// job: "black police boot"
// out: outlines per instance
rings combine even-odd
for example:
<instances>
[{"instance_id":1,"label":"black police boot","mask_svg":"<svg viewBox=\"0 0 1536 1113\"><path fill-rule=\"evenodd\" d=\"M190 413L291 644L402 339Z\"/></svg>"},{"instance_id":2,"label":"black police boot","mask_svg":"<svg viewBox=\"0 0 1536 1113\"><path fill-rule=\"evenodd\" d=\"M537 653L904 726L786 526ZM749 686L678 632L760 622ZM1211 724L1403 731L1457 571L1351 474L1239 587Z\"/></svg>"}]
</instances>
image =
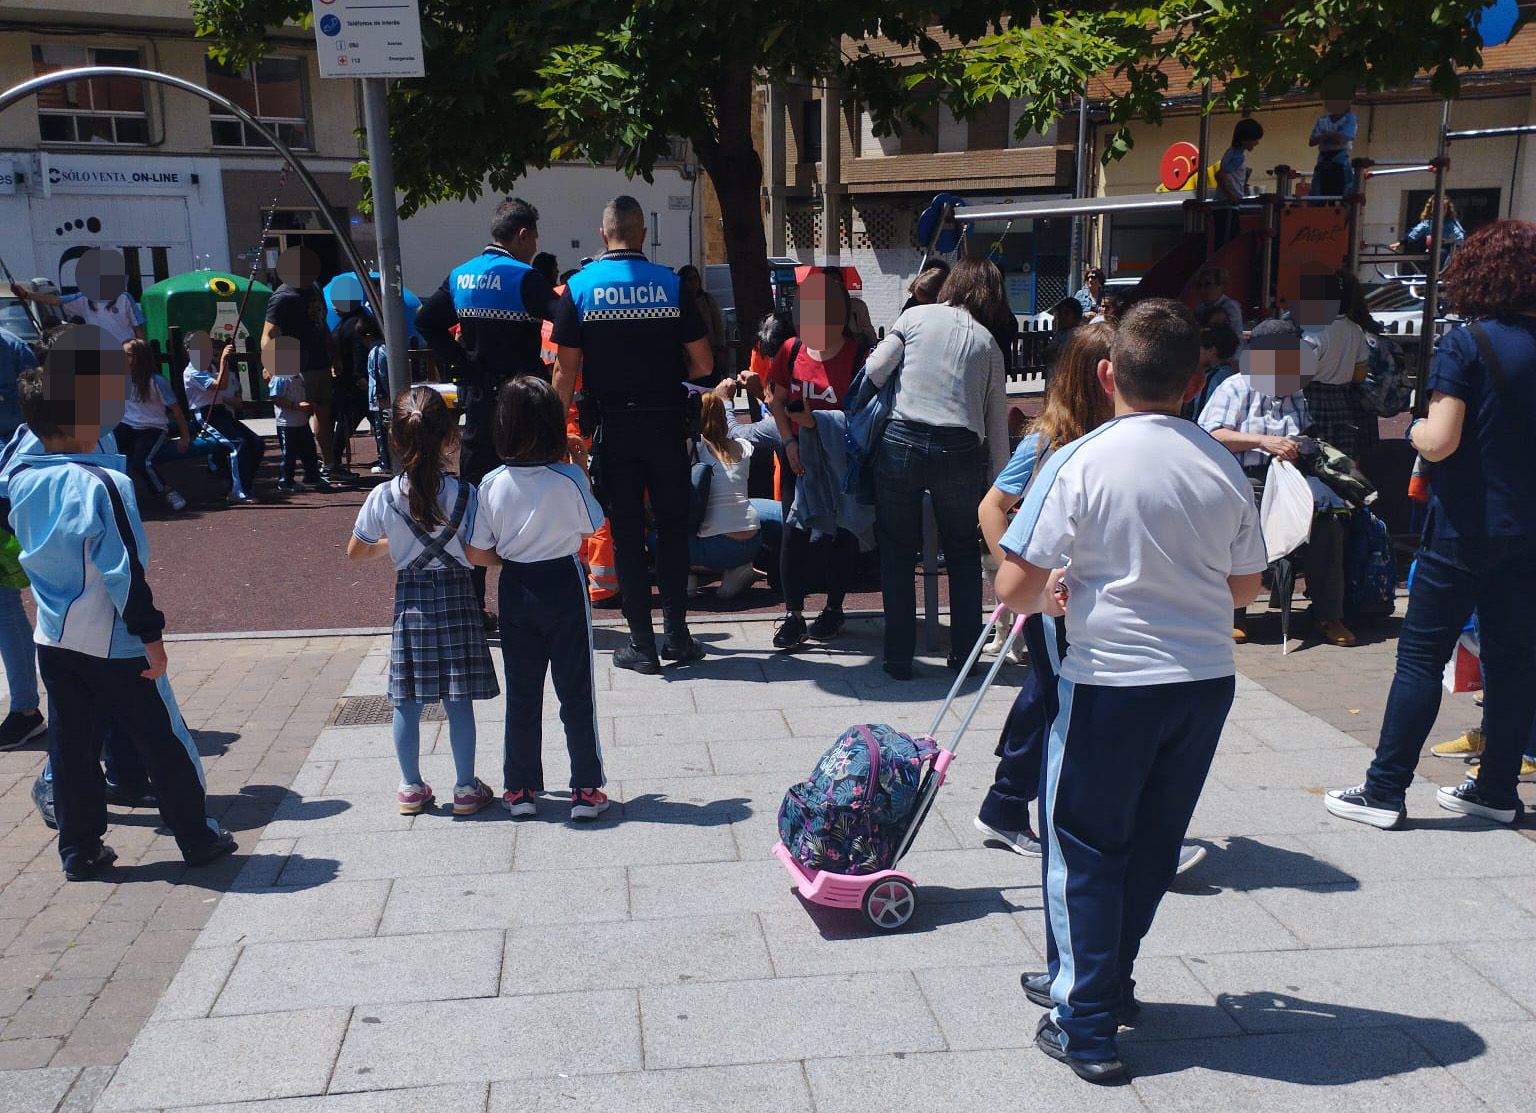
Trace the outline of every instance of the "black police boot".
<instances>
[{"instance_id":1,"label":"black police boot","mask_svg":"<svg viewBox=\"0 0 1536 1113\"><path fill-rule=\"evenodd\" d=\"M612 658L614 667L648 675L660 674L661 666L653 644L642 646L632 641L629 644L615 651Z\"/></svg>"},{"instance_id":2,"label":"black police boot","mask_svg":"<svg viewBox=\"0 0 1536 1113\"><path fill-rule=\"evenodd\" d=\"M667 615L665 619L666 639L661 649L661 655L664 659L680 663L685 663L701 659L706 655L703 645L690 634L686 618L686 611Z\"/></svg>"}]
</instances>

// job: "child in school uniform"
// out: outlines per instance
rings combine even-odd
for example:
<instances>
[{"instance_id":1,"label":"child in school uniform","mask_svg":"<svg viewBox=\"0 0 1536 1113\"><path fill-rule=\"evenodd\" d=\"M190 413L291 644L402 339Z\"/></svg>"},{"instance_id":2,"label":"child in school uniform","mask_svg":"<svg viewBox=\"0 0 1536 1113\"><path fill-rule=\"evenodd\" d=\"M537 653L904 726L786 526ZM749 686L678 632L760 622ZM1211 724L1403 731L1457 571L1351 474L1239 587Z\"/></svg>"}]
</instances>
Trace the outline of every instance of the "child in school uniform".
<instances>
[{"instance_id":1,"label":"child in school uniform","mask_svg":"<svg viewBox=\"0 0 1536 1113\"><path fill-rule=\"evenodd\" d=\"M375 475L388 475L394 473L389 453L387 419L390 397L387 352L379 325L371 318L365 318L365 322L359 326L359 333L369 345L366 361L367 395L367 417L377 448L377 460L370 472Z\"/></svg>"},{"instance_id":2,"label":"child in school uniform","mask_svg":"<svg viewBox=\"0 0 1536 1113\"><path fill-rule=\"evenodd\" d=\"M135 749L146 768L164 824L172 831L187 865L204 865L237 849L233 837L207 816L203 769L165 673L164 616L157 610L144 572L150 557L132 486L121 457L99 451L102 424L124 405L126 354L93 326L81 326L61 335L51 347L44 370L28 372L21 383L21 403L28 430L41 440L41 447L20 453L9 463L0 493L37 606L36 656L51 708L49 755L60 858L69 881L94 877L117 859L105 842L107 789L100 763L109 725L115 742Z\"/></svg>"},{"instance_id":3,"label":"child in school uniform","mask_svg":"<svg viewBox=\"0 0 1536 1113\"><path fill-rule=\"evenodd\" d=\"M563 410L554 389L542 380L523 375L502 386L497 399L496 444L504 464L487 475L480 485L483 511L502 563L499 585L500 631L507 686L504 806L516 817L535 815L544 785L541 730L543 685L546 671L551 672L570 758L570 815L573 820L593 820L608 808L592 681L592 629L585 574L579 556L583 541L602 525L605 513L590 491L581 450L576 463L566 462L569 451L579 450L580 440L568 441Z\"/></svg>"},{"instance_id":4,"label":"child in school uniform","mask_svg":"<svg viewBox=\"0 0 1536 1113\"><path fill-rule=\"evenodd\" d=\"M457 437L457 421L436 391L418 386L402 393L395 402L392 429L402 474L368 493L348 543L348 558L360 559L389 553L397 569L388 693L394 706L394 740L401 771L398 804L401 814L416 815L433 803L434 795L419 773L420 719L425 703L441 702L447 717L457 781L453 796L453 813L471 816L495 800L495 793L475 775L476 733L472 701L493 698L500 693L470 579L470 564L493 566L498 563L474 485L444 472L445 458Z\"/></svg>"},{"instance_id":5,"label":"child in school uniform","mask_svg":"<svg viewBox=\"0 0 1536 1113\"><path fill-rule=\"evenodd\" d=\"M1052 453L1041 465L1000 545L1007 556L996 577L999 598L1017 611L1037 611L1053 596L1064 609L1070 646L1060 668L1059 707L1048 737L1041 794L1049 991L1054 1007L1037 1027L1036 1046L1092 1082L1120 1081L1125 1075L1116 1040L1119 1019L1135 1012L1133 961L1178 864L1180 848L1233 699L1235 670L1227 623L1233 607L1254 599L1267 558L1250 487L1232 454L1178 412L1199 388L1199 330L1188 308L1167 299L1150 299L1127 311L1097 375L1114 400L1116 418Z\"/></svg>"},{"instance_id":6,"label":"child in school uniform","mask_svg":"<svg viewBox=\"0 0 1536 1113\"><path fill-rule=\"evenodd\" d=\"M237 349L231 341L218 350L208 332L197 332L186 341L189 362L183 373L184 388L193 419L200 428L200 434L225 450L231 481L230 502L247 503L254 501L255 480L264 452L263 439L238 419L241 407L240 380L234 364Z\"/></svg>"},{"instance_id":7,"label":"child in school uniform","mask_svg":"<svg viewBox=\"0 0 1536 1113\"><path fill-rule=\"evenodd\" d=\"M263 372L268 384L269 397L276 412L276 427L281 455L277 489L285 493L302 493L311 488L322 492L335 489L325 477L320 466L316 441L309 422L314 406L307 399L304 379L299 370L298 341L288 337L275 337L263 353L264 365ZM295 477L296 469L302 463L306 482L298 482Z\"/></svg>"},{"instance_id":8,"label":"child in school uniform","mask_svg":"<svg viewBox=\"0 0 1536 1113\"><path fill-rule=\"evenodd\" d=\"M127 393L122 420L114 430L118 447L126 455L129 476L143 480L176 513L186 508L186 499L164 482L154 464L154 457L166 441L168 420L174 420L178 431L178 450L184 455L190 451L191 435L186 418L168 381L156 372L152 352L147 342L141 339L131 339L122 345L127 357L128 374Z\"/></svg>"},{"instance_id":9,"label":"child in school uniform","mask_svg":"<svg viewBox=\"0 0 1536 1113\"><path fill-rule=\"evenodd\" d=\"M1354 183L1354 172L1350 156L1358 128L1357 118L1351 107L1351 91L1331 90L1324 102L1324 110L1315 123L1309 137L1309 145L1318 149L1310 191L1312 196L1342 196L1350 192Z\"/></svg>"}]
</instances>

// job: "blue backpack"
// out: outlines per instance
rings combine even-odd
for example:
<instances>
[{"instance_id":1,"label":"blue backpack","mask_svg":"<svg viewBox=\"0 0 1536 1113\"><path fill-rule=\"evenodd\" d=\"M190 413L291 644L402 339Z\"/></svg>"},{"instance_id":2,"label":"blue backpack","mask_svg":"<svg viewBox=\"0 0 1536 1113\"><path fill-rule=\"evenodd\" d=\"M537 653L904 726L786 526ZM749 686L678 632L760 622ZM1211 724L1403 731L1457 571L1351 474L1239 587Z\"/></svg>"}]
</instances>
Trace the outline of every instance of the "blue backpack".
<instances>
[{"instance_id":1,"label":"blue backpack","mask_svg":"<svg viewBox=\"0 0 1536 1113\"><path fill-rule=\"evenodd\" d=\"M863 350L856 358L858 370L847 391L845 441L847 466L842 483L842 494L853 496L861 505L874 506L874 457L887 423L891 417L898 374L893 374L883 387L874 387L862 365L869 353Z\"/></svg>"},{"instance_id":2,"label":"blue backpack","mask_svg":"<svg viewBox=\"0 0 1536 1113\"><path fill-rule=\"evenodd\" d=\"M932 738L909 736L883 724L852 726L820 760L809 779L788 789L777 818L780 838L793 857L808 869L853 875L873 873L890 868L912 815L925 774L939 750Z\"/></svg>"},{"instance_id":3,"label":"blue backpack","mask_svg":"<svg viewBox=\"0 0 1536 1113\"><path fill-rule=\"evenodd\" d=\"M1345 582L1344 607L1349 614L1367 617L1381 617L1391 614L1395 604L1396 576L1394 556L1389 532L1385 523L1368 509L1360 508L1351 513L1345 548Z\"/></svg>"}]
</instances>

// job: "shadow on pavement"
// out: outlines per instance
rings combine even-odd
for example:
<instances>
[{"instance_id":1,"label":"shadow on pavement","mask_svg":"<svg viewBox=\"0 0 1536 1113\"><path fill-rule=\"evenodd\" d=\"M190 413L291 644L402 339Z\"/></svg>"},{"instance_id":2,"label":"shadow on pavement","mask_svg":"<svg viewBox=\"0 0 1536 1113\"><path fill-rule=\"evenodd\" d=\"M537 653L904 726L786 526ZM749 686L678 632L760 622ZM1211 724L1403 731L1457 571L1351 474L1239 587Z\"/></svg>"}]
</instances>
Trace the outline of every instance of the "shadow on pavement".
<instances>
[{"instance_id":1,"label":"shadow on pavement","mask_svg":"<svg viewBox=\"0 0 1536 1113\"><path fill-rule=\"evenodd\" d=\"M701 804L672 800L662 794L647 793L625 801L622 806L623 820L702 827L716 827L746 820L753 814L746 797L724 799Z\"/></svg>"},{"instance_id":2,"label":"shadow on pavement","mask_svg":"<svg viewBox=\"0 0 1536 1113\"><path fill-rule=\"evenodd\" d=\"M1004 898L996 887L980 887L961 889L943 886L917 884L917 908L911 921L896 932L887 933L871 926L860 909L828 907L811 903L792 890L824 940L854 942L888 935L919 935L951 925L975 921L993 915L1008 915L1022 910Z\"/></svg>"},{"instance_id":3,"label":"shadow on pavement","mask_svg":"<svg viewBox=\"0 0 1536 1113\"><path fill-rule=\"evenodd\" d=\"M1273 846L1244 836L1228 838L1224 847L1205 840L1189 840L1207 848L1207 857L1187 873L1176 878L1170 888L1173 892L1197 896L1214 895L1223 891L1253 891L1262 889L1331 887L1346 891L1359 889L1358 879L1333 865L1306 853Z\"/></svg>"},{"instance_id":4,"label":"shadow on pavement","mask_svg":"<svg viewBox=\"0 0 1536 1113\"><path fill-rule=\"evenodd\" d=\"M215 730L189 730L199 755L204 758L221 756L226 753L232 744L240 739L240 733Z\"/></svg>"},{"instance_id":5,"label":"shadow on pavement","mask_svg":"<svg viewBox=\"0 0 1536 1113\"><path fill-rule=\"evenodd\" d=\"M1487 1046L1467 1024L1309 1000L1282 993L1220 994L1216 1005L1202 1006L1183 1004L1149 1005L1138 1027L1137 1038L1124 1043L1125 1056L1135 1078L1199 1069L1306 1086L1336 1086L1383 1079L1436 1065L1447 1066L1478 1057ZM1240 1037L1156 1039L1152 1024L1176 1032L1210 1030L1209 1012L1221 1009L1246 1029ZM1297 1041L1311 1036L1305 1054L1298 1054ZM1411 1039L1392 1041L1388 1033L1395 1030Z\"/></svg>"}]
</instances>

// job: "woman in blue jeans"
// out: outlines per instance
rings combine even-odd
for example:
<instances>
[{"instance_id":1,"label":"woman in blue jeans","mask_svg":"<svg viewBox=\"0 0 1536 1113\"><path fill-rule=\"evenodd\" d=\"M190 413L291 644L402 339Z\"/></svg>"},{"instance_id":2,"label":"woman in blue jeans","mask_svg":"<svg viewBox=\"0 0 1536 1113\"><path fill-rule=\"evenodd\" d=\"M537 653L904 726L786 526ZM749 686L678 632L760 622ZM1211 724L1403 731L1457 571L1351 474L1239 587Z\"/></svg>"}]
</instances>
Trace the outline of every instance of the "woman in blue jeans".
<instances>
[{"instance_id":1,"label":"woman in blue jeans","mask_svg":"<svg viewBox=\"0 0 1536 1113\"><path fill-rule=\"evenodd\" d=\"M902 313L865 364L870 380L879 388L896 377L892 413L875 456L876 520L885 621L884 670L896 680L910 680L916 639L916 598L914 570L922 545L923 497L930 497L948 573L951 622L950 667L959 668L981 632L982 573L977 507L989 476L1000 472L1008 457L1006 378L1003 354L990 330L1008 314L1000 270L986 258L966 257L956 263L940 291L938 304L916 306Z\"/></svg>"},{"instance_id":2,"label":"woman in blue jeans","mask_svg":"<svg viewBox=\"0 0 1536 1113\"><path fill-rule=\"evenodd\" d=\"M1476 774L1457 787L1438 790L1440 807L1506 824L1517 822L1523 809L1515 791L1522 753L1536 717L1536 499L1536 472L1528 455L1532 428L1536 426L1536 274L1529 262L1536 254L1536 223L1503 220L1468 238L1444 275L1449 310L1474 323L1449 333L1440 342L1429 374L1429 416L1413 421L1407 437L1430 468L1430 502L1406 615L1399 636L1396 669L1374 760L1362 785L1329 792L1324 802L1333 815L1389 830L1405 819L1404 796L1440 705L1442 670L1474 609L1478 612L1485 688L1483 761Z\"/></svg>"},{"instance_id":3,"label":"woman in blue jeans","mask_svg":"<svg viewBox=\"0 0 1536 1113\"><path fill-rule=\"evenodd\" d=\"M716 598L733 599L757 579L757 566L776 567L778 562L778 536L782 531L782 514L778 502L748 497L748 480L754 446L780 443L775 420L771 415L751 424L737 422L731 409L736 389L744 378L749 390L760 391L760 380L749 371L725 380L701 397L700 442L694 459L711 467L709 497L704 520L690 542L690 563L693 568L723 573ZM763 561L764 535L771 525L776 526L771 562Z\"/></svg>"}]
</instances>

